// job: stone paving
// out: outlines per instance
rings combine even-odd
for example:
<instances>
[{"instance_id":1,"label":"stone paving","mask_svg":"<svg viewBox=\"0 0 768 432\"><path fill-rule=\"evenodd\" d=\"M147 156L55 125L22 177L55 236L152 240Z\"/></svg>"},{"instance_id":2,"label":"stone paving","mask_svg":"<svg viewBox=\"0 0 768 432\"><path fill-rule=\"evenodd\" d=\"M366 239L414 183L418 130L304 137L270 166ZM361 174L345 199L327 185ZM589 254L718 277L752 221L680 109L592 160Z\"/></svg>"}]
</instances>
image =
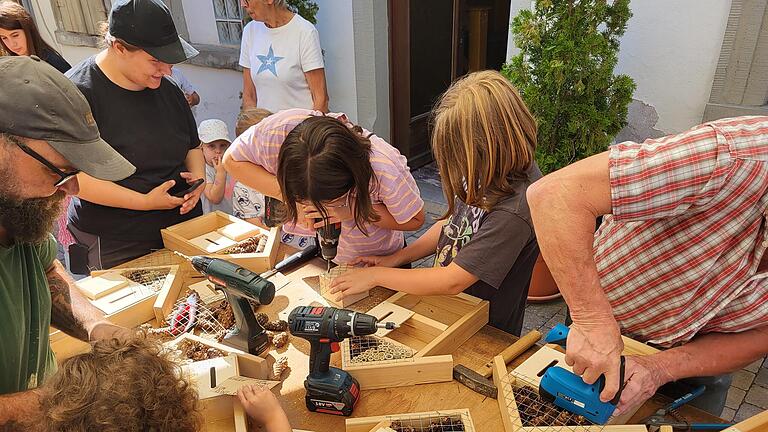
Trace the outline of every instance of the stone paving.
<instances>
[{"instance_id":1,"label":"stone paving","mask_svg":"<svg viewBox=\"0 0 768 432\"><path fill-rule=\"evenodd\" d=\"M761 359L734 374L732 386L729 392L725 407L721 417L728 421L738 422L768 409L768 361ZM406 239L409 244L423 234L437 220L442 216L446 209L445 199L443 195L438 172L434 164L430 164L413 172L425 203L425 210L426 216L424 226L418 231L408 233ZM563 300L553 302L527 305L524 323L523 334L533 329L538 329L543 335L557 324L565 321L566 306ZM414 267L428 267L433 265L434 255L415 262Z\"/></svg>"}]
</instances>

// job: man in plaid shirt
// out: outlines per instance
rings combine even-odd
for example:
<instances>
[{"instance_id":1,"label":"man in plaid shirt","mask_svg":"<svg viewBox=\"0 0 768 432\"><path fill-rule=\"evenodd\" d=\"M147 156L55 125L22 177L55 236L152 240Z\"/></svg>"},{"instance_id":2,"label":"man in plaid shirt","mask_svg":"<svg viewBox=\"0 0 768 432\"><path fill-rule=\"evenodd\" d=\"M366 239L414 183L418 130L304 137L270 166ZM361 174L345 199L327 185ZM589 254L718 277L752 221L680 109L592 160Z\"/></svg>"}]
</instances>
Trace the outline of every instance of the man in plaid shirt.
<instances>
[{"instance_id":1,"label":"man in plaid shirt","mask_svg":"<svg viewBox=\"0 0 768 432\"><path fill-rule=\"evenodd\" d=\"M541 252L562 292L574 321L568 339L566 360L587 383L594 383L602 373L607 377L601 400L610 400L618 390L619 356L623 349L621 334L667 349L649 357L627 357L625 386L617 414L645 401L664 383L692 377L712 377L733 372L768 354L768 230L765 223L768 212L768 117L740 117L703 124L683 133L640 143L626 142L549 175L530 187L527 194ZM704 408L719 415L723 407L730 377L725 377L722 391L704 396ZM595 217L607 215L597 234L593 232Z\"/></svg>"}]
</instances>

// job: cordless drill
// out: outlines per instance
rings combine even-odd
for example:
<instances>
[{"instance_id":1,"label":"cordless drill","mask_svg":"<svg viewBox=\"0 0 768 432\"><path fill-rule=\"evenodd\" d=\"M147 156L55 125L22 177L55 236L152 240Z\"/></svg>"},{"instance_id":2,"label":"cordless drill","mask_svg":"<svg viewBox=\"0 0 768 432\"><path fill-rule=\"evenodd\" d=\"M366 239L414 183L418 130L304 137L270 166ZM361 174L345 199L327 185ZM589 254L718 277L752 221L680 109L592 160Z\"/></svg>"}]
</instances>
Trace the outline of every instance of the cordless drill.
<instances>
[{"instance_id":1,"label":"cordless drill","mask_svg":"<svg viewBox=\"0 0 768 432\"><path fill-rule=\"evenodd\" d=\"M223 342L228 345L256 355L264 351L269 343L267 334L263 327L257 322L251 306L249 300L261 305L267 305L272 302L275 294L275 288L274 284L254 272L228 261L216 258L201 256L188 257L179 254L190 260L193 267L208 278L217 288L223 292L233 311L236 325L225 336Z\"/></svg>"},{"instance_id":2,"label":"cordless drill","mask_svg":"<svg viewBox=\"0 0 768 432\"><path fill-rule=\"evenodd\" d=\"M348 373L338 368L330 367L330 353L339 351L339 342L346 338L373 334L380 328L394 329L398 326L391 322L381 323L374 316L348 310L329 307L298 306L290 313L288 321L291 334L308 340L311 346L309 367L310 371L304 383L306 390L305 402L309 411L349 416L359 398L360 391L358 382Z\"/></svg>"},{"instance_id":3,"label":"cordless drill","mask_svg":"<svg viewBox=\"0 0 768 432\"><path fill-rule=\"evenodd\" d=\"M336 257L338 244L341 231L341 223L337 222L332 224L326 222L322 228L317 229L317 234L320 246L322 259L326 260L328 272L330 270L331 261ZM323 218L316 218L315 222L322 222Z\"/></svg>"}]
</instances>

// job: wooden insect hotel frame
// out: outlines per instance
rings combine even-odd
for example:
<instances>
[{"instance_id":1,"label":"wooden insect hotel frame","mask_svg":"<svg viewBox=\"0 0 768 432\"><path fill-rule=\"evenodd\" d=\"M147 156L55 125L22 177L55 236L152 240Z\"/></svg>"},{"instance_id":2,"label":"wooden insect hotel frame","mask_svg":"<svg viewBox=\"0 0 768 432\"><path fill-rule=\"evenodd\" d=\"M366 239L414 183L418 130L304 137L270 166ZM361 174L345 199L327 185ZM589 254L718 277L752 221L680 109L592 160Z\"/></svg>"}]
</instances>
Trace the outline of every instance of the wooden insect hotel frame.
<instances>
[{"instance_id":1,"label":"wooden insect hotel frame","mask_svg":"<svg viewBox=\"0 0 768 432\"><path fill-rule=\"evenodd\" d=\"M200 400L200 410L205 422L201 430L205 432L247 432L247 416L242 406L236 396L222 395L215 397L210 397ZM239 375L257 379L269 379L269 369L267 361L259 357L217 342L191 334L186 333L166 343L166 347L173 349L177 347L185 341L192 341L219 350L226 356L234 355L237 360L237 371Z\"/></svg>"},{"instance_id":2,"label":"wooden insect hotel frame","mask_svg":"<svg viewBox=\"0 0 768 432\"><path fill-rule=\"evenodd\" d=\"M376 389L448 381L452 380L453 359L450 353L476 333L488 322L489 302L463 293L456 296L419 296L403 293L398 293L367 312L385 322L390 321L397 323L401 327L390 331L382 329L374 335L347 339L341 343L342 367L357 379L362 389ZM376 357L366 356L372 352L376 353Z\"/></svg>"},{"instance_id":3,"label":"wooden insect hotel frame","mask_svg":"<svg viewBox=\"0 0 768 432\"><path fill-rule=\"evenodd\" d=\"M456 409L454 410L447 410L413 413L369 417L351 418L346 420L346 432L391 432L399 428L406 428L415 432L449 432L456 431L477 432L468 409Z\"/></svg>"},{"instance_id":4,"label":"wooden insect hotel frame","mask_svg":"<svg viewBox=\"0 0 768 432\"><path fill-rule=\"evenodd\" d=\"M547 418L547 425L529 425L530 416L524 407L519 405L519 400L532 392L538 394L539 377L542 369L555 364L565 367L564 354L553 346L544 346L511 372L508 372L504 360L500 355L493 358L493 381L498 390L498 402L505 432L647 432L646 426L620 424L627 421L635 412L628 413L617 418L612 418L608 425L596 425L554 424L554 414L550 414ZM625 345L624 355L647 355L659 351L654 348L625 337L624 341ZM527 387L528 391L523 389Z\"/></svg>"},{"instance_id":5,"label":"wooden insect hotel frame","mask_svg":"<svg viewBox=\"0 0 768 432\"><path fill-rule=\"evenodd\" d=\"M168 249L179 252L188 256L203 255L224 259L233 262L254 272L261 273L270 269L276 263L280 242L279 228L274 228L267 230L220 211L215 211L204 215L161 230L164 246ZM267 236L263 251L250 253L221 253L256 236Z\"/></svg>"},{"instance_id":6,"label":"wooden insect hotel frame","mask_svg":"<svg viewBox=\"0 0 768 432\"><path fill-rule=\"evenodd\" d=\"M90 277L78 281L77 285L95 306L104 312L107 319L114 323L125 327L132 328L151 320L156 317L155 306L170 308L181 288L183 278L179 276L179 265L174 265L161 266L140 267L132 268L117 268L92 272ZM142 283L142 279L147 281Z\"/></svg>"}]
</instances>

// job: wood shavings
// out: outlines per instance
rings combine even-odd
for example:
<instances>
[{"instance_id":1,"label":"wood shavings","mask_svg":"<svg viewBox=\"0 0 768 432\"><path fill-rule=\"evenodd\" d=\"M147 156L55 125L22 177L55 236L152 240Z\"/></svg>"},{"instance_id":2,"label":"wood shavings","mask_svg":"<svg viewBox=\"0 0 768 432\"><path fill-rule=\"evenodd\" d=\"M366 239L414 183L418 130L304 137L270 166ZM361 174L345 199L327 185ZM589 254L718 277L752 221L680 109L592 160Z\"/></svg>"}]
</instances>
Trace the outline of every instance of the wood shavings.
<instances>
[{"instance_id":1,"label":"wood shavings","mask_svg":"<svg viewBox=\"0 0 768 432\"><path fill-rule=\"evenodd\" d=\"M288 368L288 356L282 356L276 360L273 366L272 374L271 378L275 380L281 380L282 375Z\"/></svg>"},{"instance_id":2,"label":"wood shavings","mask_svg":"<svg viewBox=\"0 0 768 432\"><path fill-rule=\"evenodd\" d=\"M218 252L218 254L233 254L256 253L264 252L268 240L268 236L260 234L246 239L235 245Z\"/></svg>"}]
</instances>

